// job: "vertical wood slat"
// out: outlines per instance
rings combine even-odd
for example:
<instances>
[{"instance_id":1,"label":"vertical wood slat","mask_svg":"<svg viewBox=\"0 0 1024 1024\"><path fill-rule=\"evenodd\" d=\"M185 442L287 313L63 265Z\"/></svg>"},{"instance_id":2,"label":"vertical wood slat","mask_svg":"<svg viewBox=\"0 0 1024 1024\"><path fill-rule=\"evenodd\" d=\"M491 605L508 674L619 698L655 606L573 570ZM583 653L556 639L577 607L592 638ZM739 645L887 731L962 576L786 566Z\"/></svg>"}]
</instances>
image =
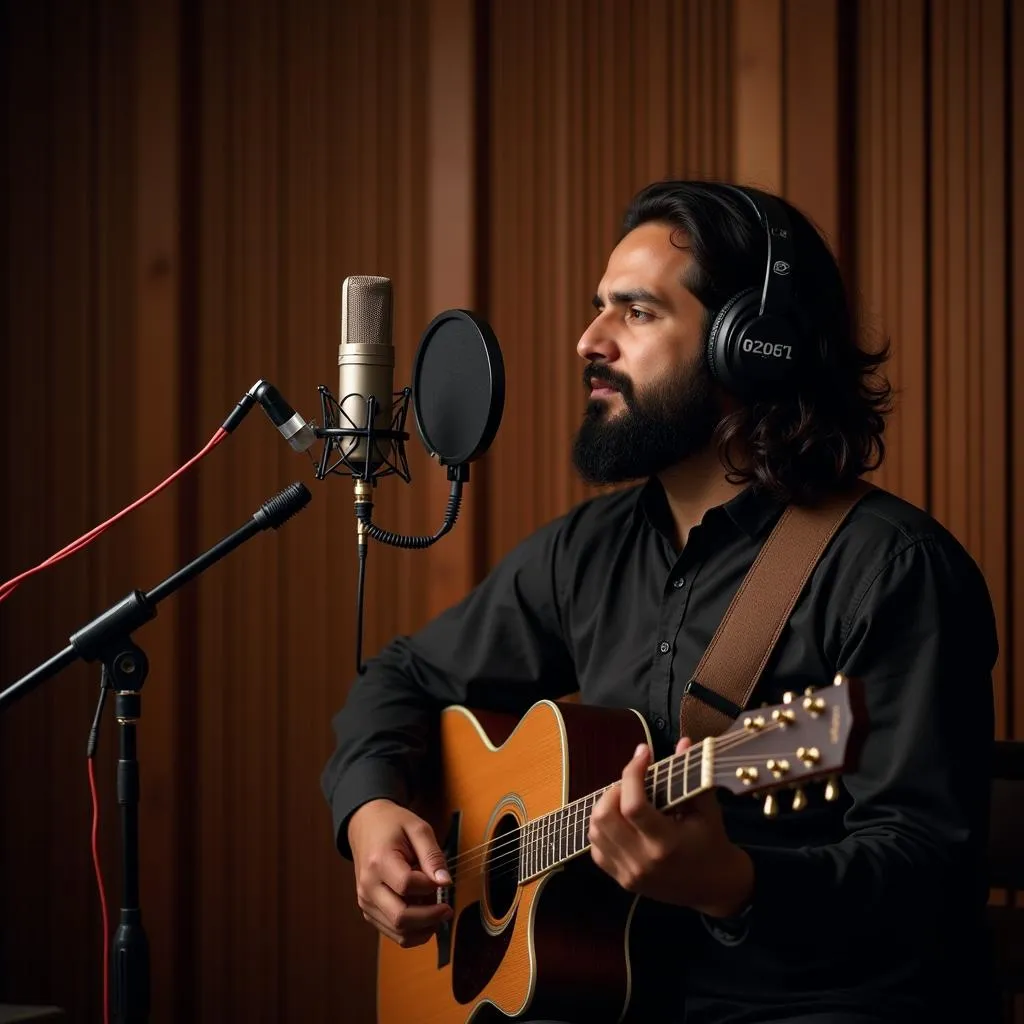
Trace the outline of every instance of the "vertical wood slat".
<instances>
[{"instance_id":1,"label":"vertical wood slat","mask_svg":"<svg viewBox=\"0 0 1024 1024\"><path fill-rule=\"evenodd\" d=\"M95 145L89 131L89 108L96 56L77 45L77 38L90 35L95 18L81 8L51 22L49 58L65 71L54 83L46 125L51 139L48 156L53 161L45 178L52 200L45 241L49 251L48 295L61 297L39 308L51 325L42 376L29 391L37 395L45 388L54 407L67 412L48 428L49 442L63 452L62 457L46 462L47 496L67 488L67 499L52 511L53 537L76 537L91 520L97 494L92 477L96 437L89 428L89 404L80 403L81 394L96 395L89 355L94 336L92 255L95 230L88 203L97 185L91 171ZM84 723L95 705L98 677L96 666L78 666L47 682L49 710L44 726L50 737L50 793L48 834L58 839L67 832L84 837L92 824L81 759L72 767L68 751L83 751ZM3 607L4 612L20 599L27 603L42 597L51 607L47 628L34 630L35 642L55 650L63 644L67 624L86 620L107 596L94 588L90 571L96 560L96 552L81 553L61 567L63 579L37 577ZM102 934L95 896L84 887L58 896L38 879L28 888L35 905L33 916L46 928L50 963L61 960L60 935L77 932L89 935L94 954ZM102 732L106 748L95 764L106 838L113 840L117 835L115 771L112 764L114 725L108 711ZM67 964L66 976L48 981L62 992L96 996L99 990L98 956L92 955ZM81 841L71 849L53 849L47 858L50 873L66 870L87 876L89 861L87 845ZM15 767L34 776L41 769L33 751ZM61 799L61 779L77 783L67 787L69 799ZM41 793L32 794L40 809L47 806ZM0 821L19 822L18 817L0 813ZM33 941L19 928L18 940ZM36 473L30 472L20 479L26 484ZM113 851L113 843L104 842L101 849ZM24 345L25 337L10 340Z\"/></svg>"},{"instance_id":2,"label":"vertical wood slat","mask_svg":"<svg viewBox=\"0 0 1024 1024\"><path fill-rule=\"evenodd\" d=\"M929 213L926 207L927 190L921 184L925 177L926 158L924 136L926 117L924 106L925 78L925 27L923 3L901 5L896 29L899 42L899 61L893 72L900 70L900 95L896 137L900 151L890 159L902 169L899 188L893 193L896 207L891 218L890 244L900 250L897 300L900 304L900 313L896 323L903 352L900 363L904 383L910 393L903 396L900 422L899 475L904 496L922 506L927 502L926 403L928 382L926 348L926 318L928 310L925 220ZM886 175L890 182L900 171L895 166Z\"/></svg>"},{"instance_id":3,"label":"vertical wood slat","mask_svg":"<svg viewBox=\"0 0 1024 1024\"><path fill-rule=\"evenodd\" d=\"M783 183L784 108L782 64L783 56L783 35L782 0L733 0L734 14L733 30L735 71L733 93L734 141L734 174L737 181L779 192Z\"/></svg>"},{"instance_id":4,"label":"vertical wood slat","mask_svg":"<svg viewBox=\"0 0 1024 1024\"><path fill-rule=\"evenodd\" d=\"M933 388L935 407L933 443L934 479L933 508L938 517L965 540L969 529L966 480L967 465L965 407L961 390L967 383L966 347L958 343L967 336L967 297L961 261L956 254L967 253L966 169L965 165L966 23L968 15L964 7L948 1L937 5L934 15L935 39L935 116L942 128L936 130L936 169L943 182L942 195L936 190L934 209L936 220L942 223L943 244L935 249L941 266L934 295L933 323L942 325Z\"/></svg>"},{"instance_id":5,"label":"vertical wood slat","mask_svg":"<svg viewBox=\"0 0 1024 1024\"><path fill-rule=\"evenodd\" d=\"M1009 541L1012 613L1004 643L1010 658L1007 692L1008 710L1007 735L1018 740L1024 739L1024 683L1020 638L1024 638L1024 402L1020 399L1024 394L1024 250L1024 20L1019 9L1013 8L1010 16L1007 76L1012 117L1008 144L1012 158L1009 171L1010 245L1007 282L1010 293L1008 332L1010 371L1007 375L1011 398L1009 432L1011 487L1011 527Z\"/></svg>"},{"instance_id":6,"label":"vertical wood slat","mask_svg":"<svg viewBox=\"0 0 1024 1024\"><path fill-rule=\"evenodd\" d=\"M570 81L579 81L580 57L578 50L568 46L569 26L579 24L567 4L556 7L554 23L549 37L555 58L554 93L549 124L550 168L554 180L549 192L552 215L550 254L552 262L550 300L553 307L547 320L553 337L568 340L572 333L573 319L570 314L570 296L583 294L577 279L579 266L569 255L575 251L580 222L580 189L572 187L572 181L580 178L572 169L580 147L578 118L575 114L577 93L569 88ZM571 394L578 381L570 360L566 358L563 349L570 347L563 342L552 355L554 388L558 394ZM553 419L549 428L552 445L561 445L561 451L565 451L572 431L573 419L568 403L556 403L552 411ZM569 474L558 472L554 474L554 504L569 508L572 503L572 482ZM645 112L648 103L642 101Z\"/></svg>"},{"instance_id":7,"label":"vertical wood slat","mask_svg":"<svg viewBox=\"0 0 1024 1024\"><path fill-rule=\"evenodd\" d=\"M937 5L933 13L932 64L934 201L932 205L933 228L932 375L933 412L931 446L934 514L966 545L983 569L994 601L1000 637L1007 636L1007 523L1005 346L998 340L1006 336L1005 299L1004 171L1005 161L1002 66L1003 5L996 0L970 7L950 2ZM1003 733L1007 718L1006 661L1001 657L994 677L998 729Z\"/></svg>"},{"instance_id":8,"label":"vertical wood slat","mask_svg":"<svg viewBox=\"0 0 1024 1024\"><path fill-rule=\"evenodd\" d=\"M132 393L138 397L138 416L162 427L142 435L135 447L132 477L140 494L181 464L178 301L181 269L178 244L178 159L179 155L178 8L177 0L156 0L138 11L136 28L137 84L135 133L136 147L135 325L129 340L135 353ZM184 801L180 798L177 753L181 746L178 707L194 696L193 681L180 678L178 603L174 596L163 603L157 620L138 638L150 659L150 674L142 696L142 717L137 728L141 794L139 800L140 899L145 921L155 922L149 940L152 985L164 996L158 1014L170 1021L177 1013L178 947L175 940L179 924L181 875L176 862L168 863L167 850L173 850ZM131 529L137 539L131 570L140 586L153 586L183 564L179 547L180 515L177 496L164 494L132 519Z\"/></svg>"},{"instance_id":9,"label":"vertical wood slat","mask_svg":"<svg viewBox=\"0 0 1024 1024\"><path fill-rule=\"evenodd\" d=\"M947 162L949 128L947 114L948 80L948 11L945 2L933 2L931 12L931 32L926 44L930 49L930 126L931 143L928 155L931 193L930 228L933 244L929 273L932 283L932 308L929 312L932 329L929 352L931 424L929 443L929 507L942 518L945 511L945 495L948 485L948 472L944 461L930 457L936 430L944 431L948 422L948 401L946 383L949 377L947 339L949 332L949 323L942 304L948 299L950 288L948 261L950 250L949 224L945 212L948 208L949 187Z\"/></svg>"},{"instance_id":10,"label":"vertical wood slat","mask_svg":"<svg viewBox=\"0 0 1024 1024\"><path fill-rule=\"evenodd\" d=\"M201 1020L228 1019L231 1009L227 995L228 959L233 940L232 910L227 898L230 874L229 845L230 782L226 769L228 726L234 709L226 685L215 679L208 686L206 673L225 663L229 639L227 604L229 594L228 565L207 575L196 588L197 658L202 696L196 740L197 777L202 780L202 798L196 802L197 842L196 902L207 909L200 921L193 919L190 929L197 949L194 968L197 1017ZM238 390L238 381L229 379L226 346L229 335L229 303L233 288L229 262L231 214L228 200L234 189L229 156L234 147L224 144L233 126L231 76L233 72L231 10L224 4L214 4L204 12L200 40L200 95L198 99L200 182L198 227L195 258L202 286L196 310L197 351L203 352L203 371L198 377L199 397L196 417L205 436L227 396ZM213 510L222 508L233 485L234 461L226 449L241 440L248 421L217 451L197 483L199 496L196 535L208 541L226 532L227 522ZM216 219L207 211L221 211Z\"/></svg>"},{"instance_id":11,"label":"vertical wood slat","mask_svg":"<svg viewBox=\"0 0 1024 1024\"><path fill-rule=\"evenodd\" d=\"M280 7L280 112L279 127L281 310L280 336L288 354L281 371L289 393L309 403L310 382L323 383L338 392L332 349L337 343L340 285L328 270L338 234L353 227L339 224L336 204L330 202L330 184L345 132L329 132L320 147L308 146L309 126L325 124L325 112L340 90L334 79L348 63L330 64L323 59L336 40L336 23L325 5L288 5ZM321 632L328 602L327 572L312 581L307 571L292 571L308 565L311 549L310 537L325 538L330 546L329 565L343 565L351 545L337 551L330 527L331 500L345 497L307 480L315 499L302 513L303 523L278 537L283 573L280 581L283 606L281 623L282 665L276 684L280 694L281 778L303 777L306 786L282 785L276 865L269 878L278 886L281 912L279 948L297 948L306 936L326 933L324 894L331 888L320 858L300 857L288 837L301 833L310 820L314 797L312 782L316 770L310 742L309 713L314 709L328 719L331 711L321 679L336 684L327 644L307 643L300 655L301 617L309 615ZM279 957L278 999L273 1011L277 1019L288 1019L291 994L317 985L318 949L304 957ZM295 661L302 660L311 698L298 708L294 699ZM336 110L339 125L349 124L348 110ZM332 979L323 979L323 996L329 1000ZM352 920L337 906L342 928Z\"/></svg>"},{"instance_id":12,"label":"vertical wood slat","mask_svg":"<svg viewBox=\"0 0 1024 1024\"><path fill-rule=\"evenodd\" d=\"M786 0L784 11L784 52L787 56L784 81L784 196L810 218L820 229L833 251L840 255L839 138L845 127L845 111L839 110L839 31L838 0Z\"/></svg>"},{"instance_id":13,"label":"vertical wood slat","mask_svg":"<svg viewBox=\"0 0 1024 1024\"><path fill-rule=\"evenodd\" d=\"M992 593L999 636L1004 639L1010 630L1008 589L1011 570L1007 557L1011 528L1008 518L1008 416L1006 381L1009 368L1007 356L1006 225L1008 218L1006 187L1007 159L1004 36L1009 29L1002 0L987 0L980 8L977 40L975 110L980 135L974 170L978 200L978 269L976 300L978 308L974 332L977 369L974 458L980 464L979 489L974 499L977 525L973 547ZM1007 688L1012 678L1012 667L1003 652L995 671L996 726L999 736L1006 733L1008 714Z\"/></svg>"},{"instance_id":14,"label":"vertical wood slat","mask_svg":"<svg viewBox=\"0 0 1024 1024\"><path fill-rule=\"evenodd\" d=\"M429 308L437 312L454 307L472 309L478 306L476 255L478 195L480 187L476 105L478 71L476 6L471 0L432 0L429 5L427 162L430 168L427 214L428 254L426 295ZM471 467L471 478L463 493L463 505L457 527L425 555L424 568L428 582L427 605L433 615L452 604L470 588L477 578L475 531L483 529L476 512L474 483L481 467ZM424 499L439 519L448 499L450 486L445 473L435 466L423 478Z\"/></svg>"},{"instance_id":15,"label":"vertical wood slat","mask_svg":"<svg viewBox=\"0 0 1024 1024\"><path fill-rule=\"evenodd\" d=\"M0 578L7 580L49 555L52 542L80 522L82 496L70 496L65 508L48 500L63 474L53 457L40 461L37 453L60 443L53 416L39 421L40 398L48 405L74 398L66 385L54 379L52 368L62 352L73 360L79 330L89 326L87 319L77 326L51 304L56 273L68 275L69 302L78 308L83 265L88 266L80 232L81 211L59 173L59 158L81 173L87 171L88 155L79 153L70 138L56 135L79 111L66 86L81 85L91 69L74 61L68 69L66 84L53 82L52 65L67 52L67 37L56 27L52 4L8 12L9 31L27 44L4 43L4 74L10 95L23 98L6 109L12 146L7 159L8 186L7 227L7 303L2 361L5 372L4 429L17 431L17 424L33 423L37 432L33 445L8 444L3 458L4 532L0 539ZM6 985L26 993L43 991L54 982L51 964L57 952L52 930L61 907L43 881L61 867L79 871L88 863L78 850L69 858L57 847L53 807L62 780L79 796L68 820L81 829L87 821L81 761L74 784L69 784L61 745L91 704L96 676L76 666L13 705L0 719L0 767L4 781L29 775L39 784L6 791L1 820L12 823L0 848L0 900L5 921L19 921L19 929L0 928L0 962L16 965L17 974ZM78 562L49 569L47 581L29 580L1 606L0 641L5 687L58 649L60 631L80 614L89 593ZM85 902L78 893L67 908L72 928L93 926ZM76 971L55 986L64 998L77 995L88 981ZM90 440L87 425L71 406L68 420L82 437ZM62 236L55 221L58 214L73 219ZM25 944L41 953L31 961L23 956ZM67 339L58 332L70 329L75 335Z\"/></svg>"},{"instance_id":16,"label":"vertical wood slat","mask_svg":"<svg viewBox=\"0 0 1024 1024\"><path fill-rule=\"evenodd\" d=\"M886 459L872 480L922 506L926 504L926 420L928 399L925 324L926 303L925 244L927 191L922 185L925 172L925 116L924 67L925 7L923 0L896 5L870 0L860 5L858 40L859 85L855 185L856 200L854 294L863 342L872 349L891 342L891 360L883 369L899 392L896 408L885 433Z\"/></svg>"}]
</instances>

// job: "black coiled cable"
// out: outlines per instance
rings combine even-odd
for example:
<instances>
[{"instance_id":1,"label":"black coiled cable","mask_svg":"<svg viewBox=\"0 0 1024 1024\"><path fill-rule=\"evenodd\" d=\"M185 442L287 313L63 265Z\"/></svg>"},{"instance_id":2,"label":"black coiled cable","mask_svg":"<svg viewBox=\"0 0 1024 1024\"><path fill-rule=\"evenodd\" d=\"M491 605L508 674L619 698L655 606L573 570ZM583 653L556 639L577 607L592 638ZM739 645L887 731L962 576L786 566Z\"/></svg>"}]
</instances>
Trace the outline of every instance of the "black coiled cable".
<instances>
[{"instance_id":1,"label":"black coiled cable","mask_svg":"<svg viewBox=\"0 0 1024 1024\"><path fill-rule=\"evenodd\" d=\"M362 523L367 535L374 540L398 548L418 550L431 546L451 530L456 523L461 504L462 490L462 481L456 480L451 483L450 493L443 523L434 535L409 536L386 531L372 523L373 502L355 502L355 513L358 520Z\"/></svg>"}]
</instances>

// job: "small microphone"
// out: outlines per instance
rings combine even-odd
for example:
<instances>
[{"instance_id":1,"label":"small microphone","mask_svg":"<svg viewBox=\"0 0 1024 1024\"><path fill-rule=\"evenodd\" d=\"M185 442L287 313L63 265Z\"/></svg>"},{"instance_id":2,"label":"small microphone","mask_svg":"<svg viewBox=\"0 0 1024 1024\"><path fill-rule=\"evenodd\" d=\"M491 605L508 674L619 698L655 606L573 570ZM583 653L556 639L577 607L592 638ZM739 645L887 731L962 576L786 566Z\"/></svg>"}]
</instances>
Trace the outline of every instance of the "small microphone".
<instances>
[{"instance_id":1,"label":"small microphone","mask_svg":"<svg viewBox=\"0 0 1024 1024\"><path fill-rule=\"evenodd\" d=\"M300 453L308 450L317 440L314 428L293 409L274 386L260 379L253 385L248 394L260 404L272 422L294 450Z\"/></svg>"},{"instance_id":2,"label":"small microphone","mask_svg":"<svg viewBox=\"0 0 1024 1024\"><path fill-rule=\"evenodd\" d=\"M388 431L391 425L395 352L392 339L393 299L391 280L385 276L349 276L343 281L341 307L341 337L339 349L339 389L340 427L366 431L369 397L375 400L373 431ZM346 460L365 472L366 463L371 474L386 461L390 440L374 438L373 450L368 457L366 440L352 436L342 447Z\"/></svg>"}]
</instances>

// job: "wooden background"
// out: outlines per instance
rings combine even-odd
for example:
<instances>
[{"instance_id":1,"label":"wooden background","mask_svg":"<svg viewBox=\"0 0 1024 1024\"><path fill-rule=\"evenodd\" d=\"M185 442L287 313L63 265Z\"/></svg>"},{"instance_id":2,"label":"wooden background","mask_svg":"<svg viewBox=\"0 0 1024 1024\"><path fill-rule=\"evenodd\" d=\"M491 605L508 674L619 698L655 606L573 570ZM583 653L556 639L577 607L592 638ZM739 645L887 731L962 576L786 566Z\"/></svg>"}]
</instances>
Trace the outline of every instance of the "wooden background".
<instances>
[{"instance_id":1,"label":"wooden background","mask_svg":"<svg viewBox=\"0 0 1024 1024\"><path fill-rule=\"evenodd\" d=\"M488 316L501 340L508 376L507 409L495 446L474 472L457 530L428 553L370 550L366 651L450 604L525 533L585 496L567 454L584 401L575 344L624 208L636 187L662 176L717 175L776 188L810 214L831 239L872 332L892 334L901 400L880 482L930 509L966 543L985 569L998 610L1002 647L996 682L999 735L1024 737L1024 674L1014 643L1024 616L1024 179L1024 9L1008 0L396 0L371 4L307 0L8 0L3 11L6 157L0 477L0 578L12 577L138 497L199 449L257 377L271 379L307 416L317 414L316 384L335 386L340 286L347 274L385 274L395 281L397 384L404 384L421 330L440 309L464 304ZM153 952L154 1022L370 1022L375 944L355 908L350 868L335 855L318 776L331 747L329 721L353 675L355 535L348 482L317 483L258 412L185 478L74 558L27 583L0 609L0 687L60 650L70 632L136 586L147 589L246 520L263 500L297 478L312 486L314 502L278 534L260 536L162 605L158 619L136 635L152 659L140 730L143 909ZM90 805L83 754L99 681L94 667L75 666L0 717L0 1001L55 1001L77 1022L99 1021L100 920L89 852ZM413 484L381 483L376 519L393 530L431 532L440 521L448 484L412 441ZM101 847L114 920L120 868L113 765L117 734L108 708L99 756Z\"/></svg>"}]
</instances>

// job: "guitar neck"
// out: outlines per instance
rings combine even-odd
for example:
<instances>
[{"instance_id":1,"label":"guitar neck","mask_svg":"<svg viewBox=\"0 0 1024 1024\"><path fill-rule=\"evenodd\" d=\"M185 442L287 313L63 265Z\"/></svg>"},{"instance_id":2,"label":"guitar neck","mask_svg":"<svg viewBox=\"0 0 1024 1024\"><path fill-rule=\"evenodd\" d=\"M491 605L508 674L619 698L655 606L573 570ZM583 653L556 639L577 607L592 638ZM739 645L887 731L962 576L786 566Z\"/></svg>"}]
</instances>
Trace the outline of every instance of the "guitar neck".
<instances>
[{"instance_id":1,"label":"guitar neck","mask_svg":"<svg viewBox=\"0 0 1024 1024\"><path fill-rule=\"evenodd\" d=\"M547 814L526 822L521 831L519 858L519 881L523 882L552 870L589 849L588 833L592 811L603 794L622 783L618 781ZM714 786L714 739L709 737L679 754L670 756L648 767L645 776L645 786L648 798L656 809L665 811Z\"/></svg>"},{"instance_id":2,"label":"guitar neck","mask_svg":"<svg viewBox=\"0 0 1024 1024\"><path fill-rule=\"evenodd\" d=\"M832 686L816 690L808 688L800 701L793 692L785 694L782 705L749 712L718 737L708 737L685 751L657 762L647 769L645 783L648 799L657 810L667 810L711 788L724 787L735 793L762 793L786 785L798 786L807 780L844 770L854 717L849 680L838 674ZM540 817L527 821L520 830L519 882L535 878L588 850L588 834L592 810L603 794L621 782L617 782ZM826 789L826 800L834 799L835 788Z\"/></svg>"}]
</instances>

